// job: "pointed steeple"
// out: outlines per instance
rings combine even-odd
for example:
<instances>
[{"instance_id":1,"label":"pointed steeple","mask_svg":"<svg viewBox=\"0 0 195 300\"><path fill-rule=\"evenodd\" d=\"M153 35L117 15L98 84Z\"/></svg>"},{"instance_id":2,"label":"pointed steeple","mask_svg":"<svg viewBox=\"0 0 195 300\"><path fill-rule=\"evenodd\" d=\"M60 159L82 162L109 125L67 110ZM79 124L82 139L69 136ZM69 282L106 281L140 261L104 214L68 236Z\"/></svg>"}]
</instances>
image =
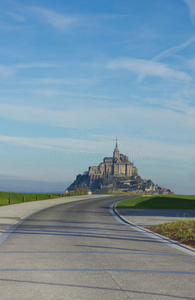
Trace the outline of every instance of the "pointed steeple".
<instances>
[{"instance_id":1,"label":"pointed steeple","mask_svg":"<svg viewBox=\"0 0 195 300\"><path fill-rule=\"evenodd\" d=\"M116 138L116 142L114 152L115 154L115 152L119 152L118 145L117 136Z\"/></svg>"},{"instance_id":2,"label":"pointed steeple","mask_svg":"<svg viewBox=\"0 0 195 300\"><path fill-rule=\"evenodd\" d=\"M117 136L116 139L116 148L118 148Z\"/></svg>"},{"instance_id":3,"label":"pointed steeple","mask_svg":"<svg viewBox=\"0 0 195 300\"><path fill-rule=\"evenodd\" d=\"M118 142L116 137L116 141L115 148L113 152L113 158L114 162L116 162L120 160L120 153L118 147Z\"/></svg>"}]
</instances>

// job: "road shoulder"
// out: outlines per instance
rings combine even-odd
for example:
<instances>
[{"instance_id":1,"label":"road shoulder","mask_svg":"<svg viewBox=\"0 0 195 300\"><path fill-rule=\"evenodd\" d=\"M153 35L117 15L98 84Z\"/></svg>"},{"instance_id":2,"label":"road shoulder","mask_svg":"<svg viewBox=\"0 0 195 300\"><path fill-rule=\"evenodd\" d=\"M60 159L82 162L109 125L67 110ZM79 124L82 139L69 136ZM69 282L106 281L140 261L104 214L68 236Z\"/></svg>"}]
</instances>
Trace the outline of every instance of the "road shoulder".
<instances>
[{"instance_id":1,"label":"road shoulder","mask_svg":"<svg viewBox=\"0 0 195 300\"><path fill-rule=\"evenodd\" d=\"M149 237L157 240L160 242L165 243L170 246L187 254L195 257L195 249L193 248L165 237L161 235L151 231L139 225L140 221L140 217L142 216L145 218L145 215L150 215L150 222L152 221L152 217L157 221L155 218L160 214L159 210L152 210L153 212L149 212L150 210L140 210L141 212L131 212L135 210L132 209L116 209L116 207L117 203L115 203L110 207L110 211L112 214L118 221L123 223L124 225L132 227L137 231L141 232ZM194 218L195 210L192 211L189 218ZM171 214L171 218L175 218L179 218L177 215L173 217L173 211ZM166 212L161 213L164 215L165 213ZM167 222L169 218L167 216ZM149 224L145 225L143 226L148 226ZM156 212L154 211L158 211L158 214ZM186 218L186 216L184 217L182 218ZM153 225L155 224L151 224L149 225ZM157 215L157 216L155 214L155 212ZM133 218L133 223L132 221Z\"/></svg>"}]
</instances>

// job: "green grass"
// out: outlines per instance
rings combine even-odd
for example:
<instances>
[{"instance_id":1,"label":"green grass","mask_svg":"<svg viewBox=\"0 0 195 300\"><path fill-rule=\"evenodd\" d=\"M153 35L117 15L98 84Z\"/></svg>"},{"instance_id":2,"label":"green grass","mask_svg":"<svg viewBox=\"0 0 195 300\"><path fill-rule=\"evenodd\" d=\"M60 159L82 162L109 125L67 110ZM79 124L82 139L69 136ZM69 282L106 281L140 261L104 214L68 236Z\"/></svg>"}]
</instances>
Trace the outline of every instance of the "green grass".
<instances>
[{"instance_id":1,"label":"green grass","mask_svg":"<svg viewBox=\"0 0 195 300\"><path fill-rule=\"evenodd\" d=\"M9 200L11 197L11 204L22 203L23 201L23 197L25 197L25 202L36 201L36 197L38 196L38 200L45 200L50 199L50 195L51 195L51 199L59 198L60 197L60 193L49 193L45 194L35 193L23 193L5 192L0 192L0 206L8 205L9 204ZM68 192L67 194L64 194L65 197L69 196ZM78 193L74 193L74 195L78 195Z\"/></svg>"},{"instance_id":2,"label":"green grass","mask_svg":"<svg viewBox=\"0 0 195 300\"><path fill-rule=\"evenodd\" d=\"M129 209L127 208L134 209L195 209L195 195L158 195L156 196L146 196L134 198L122 201L115 206L118 208L122 208Z\"/></svg>"},{"instance_id":3,"label":"green grass","mask_svg":"<svg viewBox=\"0 0 195 300\"><path fill-rule=\"evenodd\" d=\"M157 225L150 226L144 227L146 228L157 233L162 235L179 242L195 248L195 219L191 219L193 220L184 220L172 222L169 222Z\"/></svg>"}]
</instances>

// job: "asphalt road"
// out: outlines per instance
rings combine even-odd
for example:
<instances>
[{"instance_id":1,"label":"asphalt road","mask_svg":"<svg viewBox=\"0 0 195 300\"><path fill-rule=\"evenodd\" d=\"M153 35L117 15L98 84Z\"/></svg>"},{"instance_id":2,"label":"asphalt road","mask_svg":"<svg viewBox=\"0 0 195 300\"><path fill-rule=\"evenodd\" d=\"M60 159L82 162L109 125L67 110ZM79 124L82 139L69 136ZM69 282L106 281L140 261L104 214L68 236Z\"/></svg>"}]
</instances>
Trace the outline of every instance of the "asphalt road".
<instances>
[{"instance_id":1,"label":"asphalt road","mask_svg":"<svg viewBox=\"0 0 195 300\"><path fill-rule=\"evenodd\" d=\"M22 223L0 246L0 299L5 300L30 299L65 299L69 300L80 299L107 299L195 299L195 265L195 258L156 240L151 238L120 223L110 214L109 207L114 202L124 199L124 196L116 196L96 199L89 199L55 206L37 213Z\"/></svg>"}]
</instances>

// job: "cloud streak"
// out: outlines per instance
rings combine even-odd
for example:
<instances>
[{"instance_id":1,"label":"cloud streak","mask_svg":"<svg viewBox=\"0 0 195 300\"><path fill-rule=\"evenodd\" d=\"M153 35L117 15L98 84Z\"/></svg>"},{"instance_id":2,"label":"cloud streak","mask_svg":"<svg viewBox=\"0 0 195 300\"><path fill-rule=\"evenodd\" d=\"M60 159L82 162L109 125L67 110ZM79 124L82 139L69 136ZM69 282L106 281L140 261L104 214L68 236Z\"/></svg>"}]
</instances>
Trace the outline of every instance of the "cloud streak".
<instances>
[{"instance_id":1,"label":"cloud streak","mask_svg":"<svg viewBox=\"0 0 195 300\"><path fill-rule=\"evenodd\" d=\"M96 81L96 80L88 78L55 78L43 77L41 78L28 78L30 79L20 81L19 84L40 85L50 85L48 86L55 85L75 85L82 84L91 85L97 82Z\"/></svg>"},{"instance_id":2,"label":"cloud streak","mask_svg":"<svg viewBox=\"0 0 195 300\"><path fill-rule=\"evenodd\" d=\"M192 132L195 131L195 126L194 111L189 107L184 107L182 112L177 112L164 108L156 108L151 111L150 107L144 107L129 105L118 106L117 104L114 106L110 107L110 105L97 105L92 107L84 105L69 106L67 109L58 110L35 106L16 105L3 103L0 103L0 117L12 120L25 122L28 123L46 124L50 126L73 128L89 128L89 124L91 129L103 129L109 127L119 130L123 130L131 126L135 126L147 136L148 135L158 136L160 131L162 139L164 131L164 137L170 136L174 136L176 131L185 134L184 135L187 140L186 131L188 132L188 138L191 139L193 135ZM96 112L96 116L101 116L101 123L98 117L94 117L94 111ZM140 124L139 120L143 120Z\"/></svg>"},{"instance_id":3,"label":"cloud streak","mask_svg":"<svg viewBox=\"0 0 195 300\"><path fill-rule=\"evenodd\" d=\"M152 59L154 61L158 61L165 58L170 56L184 49L190 45L195 41L195 36L194 36L188 40L180 45L172 47L168 49L163 51Z\"/></svg>"},{"instance_id":4,"label":"cloud streak","mask_svg":"<svg viewBox=\"0 0 195 300\"><path fill-rule=\"evenodd\" d=\"M33 63L20 63L13 65L13 68L20 69L36 68L55 68L60 67L60 65L52 63L44 62L35 62Z\"/></svg>"},{"instance_id":5,"label":"cloud streak","mask_svg":"<svg viewBox=\"0 0 195 300\"><path fill-rule=\"evenodd\" d=\"M10 66L6 66L0 65L0 77L8 77L14 74L15 73L15 69L11 66L10 68Z\"/></svg>"},{"instance_id":6,"label":"cloud streak","mask_svg":"<svg viewBox=\"0 0 195 300\"><path fill-rule=\"evenodd\" d=\"M93 141L80 139L68 138L49 138L43 137L37 138L25 137L9 136L5 136L1 135L0 138L0 142L6 143L11 145L18 146L35 148L44 149L52 149L61 151L80 152L90 152L99 153L99 151L103 153L105 153L106 145L107 145L107 141ZM112 152L112 149L108 149L111 150Z\"/></svg>"},{"instance_id":7,"label":"cloud streak","mask_svg":"<svg viewBox=\"0 0 195 300\"><path fill-rule=\"evenodd\" d=\"M46 23L57 29L64 30L68 30L73 26L78 25L79 21L80 21L79 17L74 16L64 15L57 13L51 10L39 7L34 7L30 8L30 10L35 13L38 18L44 23Z\"/></svg>"},{"instance_id":8,"label":"cloud streak","mask_svg":"<svg viewBox=\"0 0 195 300\"><path fill-rule=\"evenodd\" d=\"M57 158L59 152L66 153L78 153L82 154L87 153L93 155L108 154L112 155L114 144L114 138L110 137L110 136L106 139L99 136L99 140L69 138L52 138L42 137L38 138L10 136L4 136L0 135L0 142L15 146L26 147L51 150L45 153L48 154L48 158ZM179 147L173 143L167 143L161 142L157 140L156 141L148 139L138 139L134 138L124 137L124 143L120 144L119 140L121 154L122 153L127 153L130 157L131 161L133 159L141 160L143 159L152 160L161 160L165 159L165 160L195 163L194 158L194 152L191 146L185 145ZM185 152L188 155L184 155ZM67 154L65 157L68 158Z\"/></svg>"},{"instance_id":9,"label":"cloud streak","mask_svg":"<svg viewBox=\"0 0 195 300\"><path fill-rule=\"evenodd\" d=\"M186 73L181 71L174 71L176 70L170 68L166 65L165 64L149 60L140 59L132 58L121 58L110 61L107 65L107 68L114 70L123 69L131 72L137 74L139 79L141 80L145 77L147 76L158 77L163 78L168 80L191 81L191 77Z\"/></svg>"},{"instance_id":10,"label":"cloud streak","mask_svg":"<svg viewBox=\"0 0 195 300\"><path fill-rule=\"evenodd\" d=\"M26 21L24 16L11 12L9 12L6 14L16 21L24 23Z\"/></svg>"},{"instance_id":11,"label":"cloud streak","mask_svg":"<svg viewBox=\"0 0 195 300\"><path fill-rule=\"evenodd\" d=\"M191 19L194 25L195 25L195 1L193 0L184 0L184 1L188 7L190 11Z\"/></svg>"},{"instance_id":12,"label":"cloud streak","mask_svg":"<svg viewBox=\"0 0 195 300\"><path fill-rule=\"evenodd\" d=\"M188 63L186 63L188 68L192 70L195 70L195 56L193 57L189 60L186 62Z\"/></svg>"},{"instance_id":13,"label":"cloud streak","mask_svg":"<svg viewBox=\"0 0 195 300\"><path fill-rule=\"evenodd\" d=\"M42 69L47 68L57 68L61 66L56 64L51 63L39 62L35 62L33 63L23 63L13 64L8 66L2 65L0 65L0 77L8 77L13 75L19 71L23 69L29 69L38 68Z\"/></svg>"}]
</instances>

